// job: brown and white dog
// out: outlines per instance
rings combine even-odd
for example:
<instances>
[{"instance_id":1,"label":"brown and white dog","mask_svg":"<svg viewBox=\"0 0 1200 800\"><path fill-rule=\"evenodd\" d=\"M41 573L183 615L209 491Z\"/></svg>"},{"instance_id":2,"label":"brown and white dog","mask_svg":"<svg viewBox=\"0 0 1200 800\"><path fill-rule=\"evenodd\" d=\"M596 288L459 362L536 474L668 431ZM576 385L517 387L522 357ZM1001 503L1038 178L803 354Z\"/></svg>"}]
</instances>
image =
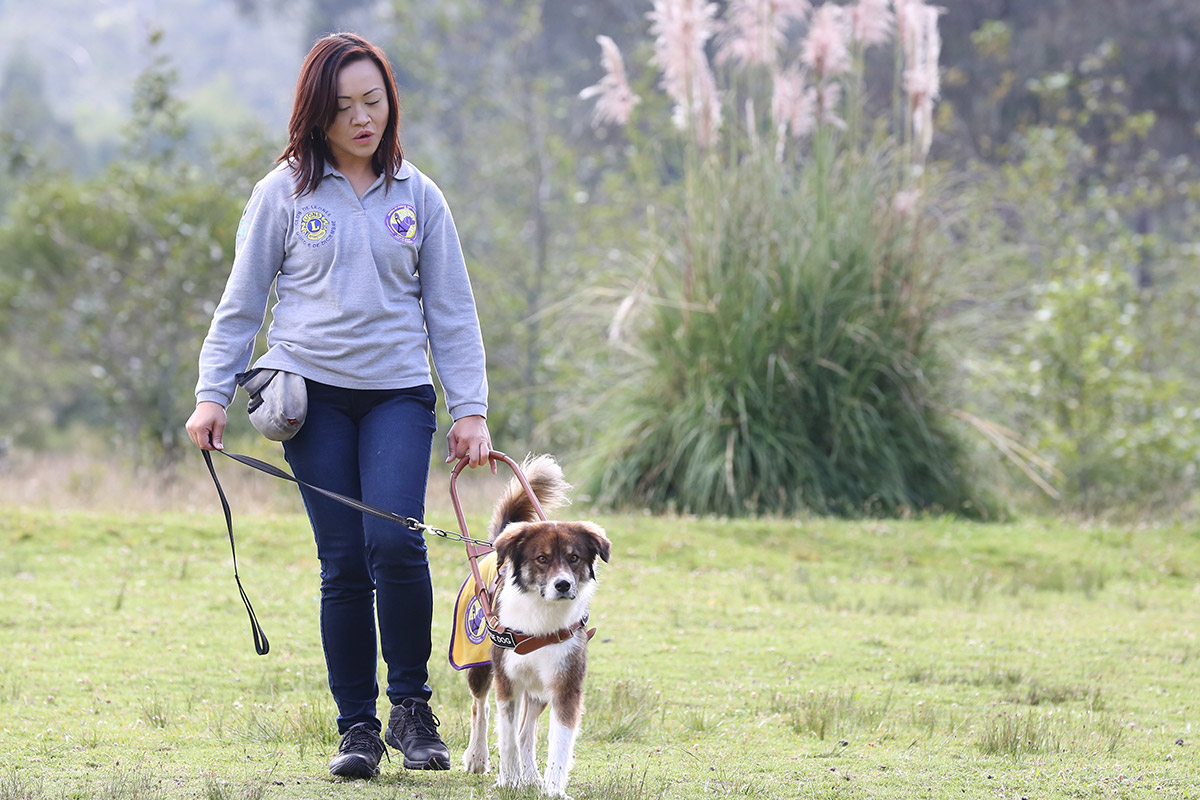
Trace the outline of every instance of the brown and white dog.
<instances>
[{"instance_id":1,"label":"brown and white dog","mask_svg":"<svg viewBox=\"0 0 1200 800\"><path fill-rule=\"evenodd\" d=\"M501 626L517 633L534 637L553 636L553 642L526 653L492 644L490 665L469 668L467 678L473 696L470 739L462 761L467 772L485 773L489 766L487 695L494 680L499 754L498 786L538 786L545 795L564 797L583 709L583 691L589 634L584 630L590 602L596 588L595 559L610 560L611 544L603 529L591 522L541 521L519 481L515 477L495 505L489 529L499 568L499 586L492 604ZM553 457L544 455L526 460L523 470L544 511L566 504L570 487ZM547 761L544 775L539 776L535 756L537 719L548 704L550 709Z\"/></svg>"}]
</instances>

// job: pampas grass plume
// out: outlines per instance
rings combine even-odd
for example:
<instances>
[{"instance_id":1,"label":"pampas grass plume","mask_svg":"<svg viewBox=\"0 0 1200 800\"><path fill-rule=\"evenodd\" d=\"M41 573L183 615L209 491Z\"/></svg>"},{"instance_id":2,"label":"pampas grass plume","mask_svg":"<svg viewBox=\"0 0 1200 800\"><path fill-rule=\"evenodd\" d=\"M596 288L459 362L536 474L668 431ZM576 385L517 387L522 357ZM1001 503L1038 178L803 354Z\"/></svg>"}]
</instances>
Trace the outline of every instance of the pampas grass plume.
<instances>
[{"instance_id":1,"label":"pampas grass plume","mask_svg":"<svg viewBox=\"0 0 1200 800\"><path fill-rule=\"evenodd\" d=\"M593 126L598 127L608 124L624 125L628 123L634 108L642 100L630 88L625 71L623 58L616 44L610 37L602 35L596 38L602 49L602 65L605 71L604 77L596 84L581 91L579 96L583 99L598 98L593 113Z\"/></svg>"}]
</instances>

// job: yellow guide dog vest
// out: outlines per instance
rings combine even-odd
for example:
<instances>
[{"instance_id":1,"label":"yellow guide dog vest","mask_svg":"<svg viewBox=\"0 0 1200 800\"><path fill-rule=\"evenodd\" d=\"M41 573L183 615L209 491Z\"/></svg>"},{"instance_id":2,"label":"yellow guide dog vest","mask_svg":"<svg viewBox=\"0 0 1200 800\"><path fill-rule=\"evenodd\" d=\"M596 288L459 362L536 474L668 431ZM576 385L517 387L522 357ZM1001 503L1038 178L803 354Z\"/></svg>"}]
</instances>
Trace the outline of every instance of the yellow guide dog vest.
<instances>
[{"instance_id":1,"label":"yellow guide dog vest","mask_svg":"<svg viewBox=\"0 0 1200 800\"><path fill-rule=\"evenodd\" d=\"M484 612L477 596L477 585L472 572L463 583L455 603L453 625L449 650L449 663L457 670L491 664L491 641L488 634ZM496 556L494 552L478 559L479 570L486 587L493 583L497 573Z\"/></svg>"}]
</instances>

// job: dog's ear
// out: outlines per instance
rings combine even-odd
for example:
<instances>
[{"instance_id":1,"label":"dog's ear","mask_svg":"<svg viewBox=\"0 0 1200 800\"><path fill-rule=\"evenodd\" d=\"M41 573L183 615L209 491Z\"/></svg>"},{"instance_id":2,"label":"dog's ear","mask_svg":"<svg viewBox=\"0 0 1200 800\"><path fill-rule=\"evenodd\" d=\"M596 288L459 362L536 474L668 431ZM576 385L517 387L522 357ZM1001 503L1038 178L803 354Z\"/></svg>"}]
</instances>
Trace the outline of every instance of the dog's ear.
<instances>
[{"instance_id":1,"label":"dog's ear","mask_svg":"<svg viewBox=\"0 0 1200 800\"><path fill-rule=\"evenodd\" d=\"M515 548L523 538L529 524L525 522L516 522L508 524L501 533L493 540L492 544L496 553L498 567L509 561Z\"/></svg>"},{"instance_id":2,"label":"dog's ear","mask_svg":"<svg viewBox=\"0 0 1200 800\"><path fill-rule=\"evenodd\" d=\"M598 556L606 563L610 561L611 543L602 527L592 522L580 522L576 525L587 541L587 548L593 559Z\"/></svg>"}]
</instances>

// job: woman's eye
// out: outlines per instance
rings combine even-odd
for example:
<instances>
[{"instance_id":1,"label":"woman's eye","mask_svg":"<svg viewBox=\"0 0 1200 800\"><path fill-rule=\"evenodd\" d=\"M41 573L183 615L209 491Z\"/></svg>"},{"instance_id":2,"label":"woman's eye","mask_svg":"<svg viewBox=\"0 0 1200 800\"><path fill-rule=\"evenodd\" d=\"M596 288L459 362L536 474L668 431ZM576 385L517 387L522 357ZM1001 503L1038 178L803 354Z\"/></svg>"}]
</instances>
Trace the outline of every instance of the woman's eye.
<instances>
[{"instance_id":1,"label":"woman's eye","mask_svg":"<svg viewBox=\"0 0 1200 800\"><path fill-rule=\"evenodd\" d=\"M369 101L365 104L371 106L377 105L381 101L375 100L377 101Z\"/></svg>"},{"instance_id":2,"label":"woman's eye","mask_svg":"<svg viewBox=\"0 0 1200 800\"><path fill-rule=\"evenodd\" d=\"M337 111L339 112L343 112L348 111L350 110L349 106L344 108L338 108Z\"/></svg>"}]
</instances>

